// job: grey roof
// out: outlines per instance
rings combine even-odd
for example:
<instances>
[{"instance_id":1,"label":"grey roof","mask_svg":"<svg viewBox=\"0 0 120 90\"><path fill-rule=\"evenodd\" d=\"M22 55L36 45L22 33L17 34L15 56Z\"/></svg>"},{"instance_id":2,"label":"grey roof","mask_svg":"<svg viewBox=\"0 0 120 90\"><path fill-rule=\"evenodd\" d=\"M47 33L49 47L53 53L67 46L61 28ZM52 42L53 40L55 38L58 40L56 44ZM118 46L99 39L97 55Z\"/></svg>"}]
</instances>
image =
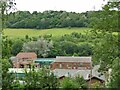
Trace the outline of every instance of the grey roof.
<instances>
[{"instance_id":1,"label":"grey roof","mask_svg":"<svg viewBox=\"0 0 120 90\"><path fill-rule=\"evenodd\" d=\"M89 76L91 74L91 70L85 70L71 69L54 69L53 71L54 75L56 75L58 77L66 76L67 77L71 76L72 77L79 76L83 76L83 77L85 80L89 80L90 79ZM104 75L100 75L102 74L98 72L98 65L96 69L96 65L95 68L92 69L92 77L95 77L101 80L105 81L105 76Z\"/></svg>"},{"instance_id":2,"label":"grey roof","mask_svg":"<svg viewBox=\"0 0 120 90\"><path fill-rule=\"evenodd\" d=\"M76 57L72 56L57 56L55 62L91 62L91 57L78 57L74 56Z\"/></svg>"},{"instance_id":3,"label":"grey roof","mask_svg":"<svg viewBox=\"0 0 120 90\"><path fill-rule=\"evenodd\" d=\"M91 74L90 73L90 70L84 70L70 69L55 69L54 71L53 69L54 75L58 76L56 77L60 77L64 76L69 77L69 76L74 77L78 75L83 76L84 79L87 79L87 75Z\"/></svg>"}]
</instances>

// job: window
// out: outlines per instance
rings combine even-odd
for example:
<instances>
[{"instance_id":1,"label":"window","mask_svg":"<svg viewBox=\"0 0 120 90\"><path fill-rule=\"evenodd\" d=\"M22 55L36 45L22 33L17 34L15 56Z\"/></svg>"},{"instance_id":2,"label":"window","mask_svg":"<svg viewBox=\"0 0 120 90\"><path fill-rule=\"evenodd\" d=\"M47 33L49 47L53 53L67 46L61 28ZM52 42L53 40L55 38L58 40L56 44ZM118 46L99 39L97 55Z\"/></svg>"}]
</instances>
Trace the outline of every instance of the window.
<instances>
[{"instance_id":1,"label":"window","mask_svg":"<svg viewBox=\"0 0 120 90\"><path fill-rule=\"evenodd\" d=\"M83 63L80 63L80 67L84 66L83 65Z\"/></svg>"},{"instance_id":2,"label":"window","mask_svg":"<svg viewBox=\"0 0 120 90\"><path fill-rule=\"evenodd\" d=\"M69 67L72 67L72 64L69 64Z\"/></svg>"},{"instance_id":3,"label":"window","mask_svg":"<svg viewBox=\"0 0 120 90\"><path fill-rule=\"evenodd\" d=\"M74 67L76 67L76 64L74 64Z\"/></svg>"},{"instance_id":4,"label":"window","mask_svg":"<svg viewBox=\"0 0 120 90\"><path fill-rule=\"evenodd\" d=\"M56 64L56 68L59 68L59 66L60 65Z\"/></svg>"},{"instance_id":5,"label":"window","mask_svg":"<svg viewBox=\"0 0 120 90\"><path fill-rule=\"evenodd\" d=\"M60 64L60 68L62 68L62 64Z\"/></svg>"},{"instance_id":6,"label":"window","mask_svg":"<svg viewBox=\"0 0 120 90\"><path fill-rule=\"evenodd\" d=\"M70 70L72 68L72 64L68 63L70 64L67 65Z\"/></svg>"},{"instance_id":7,"label":"window","mask_svg":"<svg viewBox=\"0 0 120 90\"><path fill-rule=\"evenodd\" d=\"M22 64L19 65L21 66L19 67L24 68L24 65Z\"/></svg>"},{"instance_id":8,"label":"window","mask_svg":"<svg viewBox=\"0 0 120 90\"><path fill-rule=\"evenodd\" d=\"M69 67L68 63L67 66L66 64L67 68Z\"/></svg>"}]
</instances>

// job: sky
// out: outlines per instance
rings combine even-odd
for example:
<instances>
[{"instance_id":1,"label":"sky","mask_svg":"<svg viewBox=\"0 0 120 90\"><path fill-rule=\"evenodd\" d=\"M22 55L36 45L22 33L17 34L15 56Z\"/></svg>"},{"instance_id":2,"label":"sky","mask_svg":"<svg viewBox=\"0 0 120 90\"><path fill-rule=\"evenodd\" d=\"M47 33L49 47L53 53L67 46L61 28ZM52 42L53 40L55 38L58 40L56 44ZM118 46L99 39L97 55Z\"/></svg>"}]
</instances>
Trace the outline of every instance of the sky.
<instances>
[{"instance_id":1,"label":"sky","mask_svg":"<svg viewBox=\"0 0 120 90\"><path fill-rule=\"evenodd\" d=\"M105 1L102 0L15 0L16 4L17 4L16 6L17 10L24 11L28 11L32 12L35 11L42 12L48 10L60 11L61 10L69 12L75 12L79 13L93 10L101 10L103 5L108 1L103 2Z\"/></svg>"}]
</instances>

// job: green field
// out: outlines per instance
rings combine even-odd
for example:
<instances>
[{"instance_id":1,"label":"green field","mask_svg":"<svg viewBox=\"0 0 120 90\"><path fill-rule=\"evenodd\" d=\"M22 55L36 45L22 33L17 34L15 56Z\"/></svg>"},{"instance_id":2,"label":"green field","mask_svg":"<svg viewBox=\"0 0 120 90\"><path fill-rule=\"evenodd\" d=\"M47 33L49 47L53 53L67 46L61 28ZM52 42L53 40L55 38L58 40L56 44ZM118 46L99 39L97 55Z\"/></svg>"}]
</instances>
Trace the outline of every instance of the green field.
<instances>
[{"instance_id":1,"label":"green field","mask_svg":"<svg viewBox=\"0 0 120 90\"><path fill-rule=\"evenodd\" d=\"M73 32L84 33L90 30L90 28L70 28L72 29L66 28L55 28L51 29L6 29L2 32L4 32L4 35L6 35L11 38L22 38L26 36L27 35L31 37L35 37L47 35L52 34L53 37L57 37L61 36L65 34L71 34Z\"/></svg>"}]
</instances>

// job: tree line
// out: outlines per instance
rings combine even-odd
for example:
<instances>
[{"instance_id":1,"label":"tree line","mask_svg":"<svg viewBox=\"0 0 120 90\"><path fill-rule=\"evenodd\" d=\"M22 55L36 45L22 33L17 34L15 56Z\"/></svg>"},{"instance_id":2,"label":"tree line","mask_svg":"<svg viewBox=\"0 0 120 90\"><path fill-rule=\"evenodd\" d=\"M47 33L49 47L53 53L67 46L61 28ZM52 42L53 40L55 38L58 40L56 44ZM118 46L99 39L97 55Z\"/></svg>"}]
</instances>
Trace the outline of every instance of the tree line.
<instances>
[{"instance_id":1,"label":"tree line","mask_svg":"<svg viewBox=\"0 0 120 90\"><path fill-rule=\"evenodd\" d=\"M109 68L113 69L112 70L111 75L109 76L112 76L108 79L107 80L105 87L106 88L113 88L117 89L120 88L120 49L119 47L120 43L119 36L120 38L119 33L116 35L113 34L114 31L118 31L119 29L119 23L118 23L120 12L115 10L117 8L120 6L119 4L120 4L119 2L108 2L103 8L102 12L101 13L93 14L97 17L92 18L92 21L91 26L93 26L94 30L91 32L93 32L93 36L92 36L90 41L92 41L95 46L93 50L93 63L98 62L95 64L100 64L101 71L106 74L107 74ZM2 65L3 73L2 71L3 79L3 86L8 87L14 78L12 80L8 78L13 75L8 75L8 73L7 73L9 65L6 64L9 64L8 58L11 56L11 52L13 40L11 40L6 37L4 37L2 45L3 45L3 58L7 58L6 60L2 59L3 63L2 62L3 67ZM67 85L68 86L75 85L72 83L71 82L75 80L70 79L72 80L68 80L64 81ZM26 37L28 41L23 42L29 42L29 40L31 40L28 36L26 36ZM32 73L31 72L31 77L34 78L34 74ZM62 37L66 37L68 39L69 36L66 35ZM37 41L36 38L32 38L32 40L35 40ZM64 38L59 39L62 40L64 40ZM45 86L46 84L48 82L45 82ZM23 41L25 40L20 39ZM55 48L54 53L56 50ZM7 79L8 81L5 80ZM68 83L66 82L69 81ZM58 46L57 44L56 46ZM65 85L64 87L66 87ZM48 38L47 39L48 41ZM98 43L99 42L101 43Z\"/></svg>"},{"instance_id":2,"label":"tree line","mask_svg":"<svg viewBox=\"0 0 120 90\"><path fill-rule=\"evenodd\" d=\"M5 36L3 36L2 43L2 48L3 46L2 53L3 53L2 56L3 58L8 57L15 56L20 52L35 52L39 58L44 57L51 58L55 58L57 56L89 56L93 54L93 43L90 41L94 38L90 35L88 35L74 32L70 34L66 34L58 38L53 39L52 35L45 35L41 37L42 36L34 37L29 37L27 34L26 36L22 38L10 39L9 37Z\"/></svg>"},{"instance_id":3,"label":"tree line","mask_svg":"<svg viewBox=\"0 0 120 90\"><path fill-rule=\"evenodd\" d=\"M8 17L6 23L6 27L9 28L28 28L41 29L56 28L72 27L89 27L90 21L91 16L92 18L92 14L97 12L97 11L95 12L91 11L83 13L68 12L64 11L56 11L48 10L50 11L45 11L41 13L42 12L33 11L35 12L31 13L28 11L19 11L8 14Z\"/></svg>"}]
</instances>

